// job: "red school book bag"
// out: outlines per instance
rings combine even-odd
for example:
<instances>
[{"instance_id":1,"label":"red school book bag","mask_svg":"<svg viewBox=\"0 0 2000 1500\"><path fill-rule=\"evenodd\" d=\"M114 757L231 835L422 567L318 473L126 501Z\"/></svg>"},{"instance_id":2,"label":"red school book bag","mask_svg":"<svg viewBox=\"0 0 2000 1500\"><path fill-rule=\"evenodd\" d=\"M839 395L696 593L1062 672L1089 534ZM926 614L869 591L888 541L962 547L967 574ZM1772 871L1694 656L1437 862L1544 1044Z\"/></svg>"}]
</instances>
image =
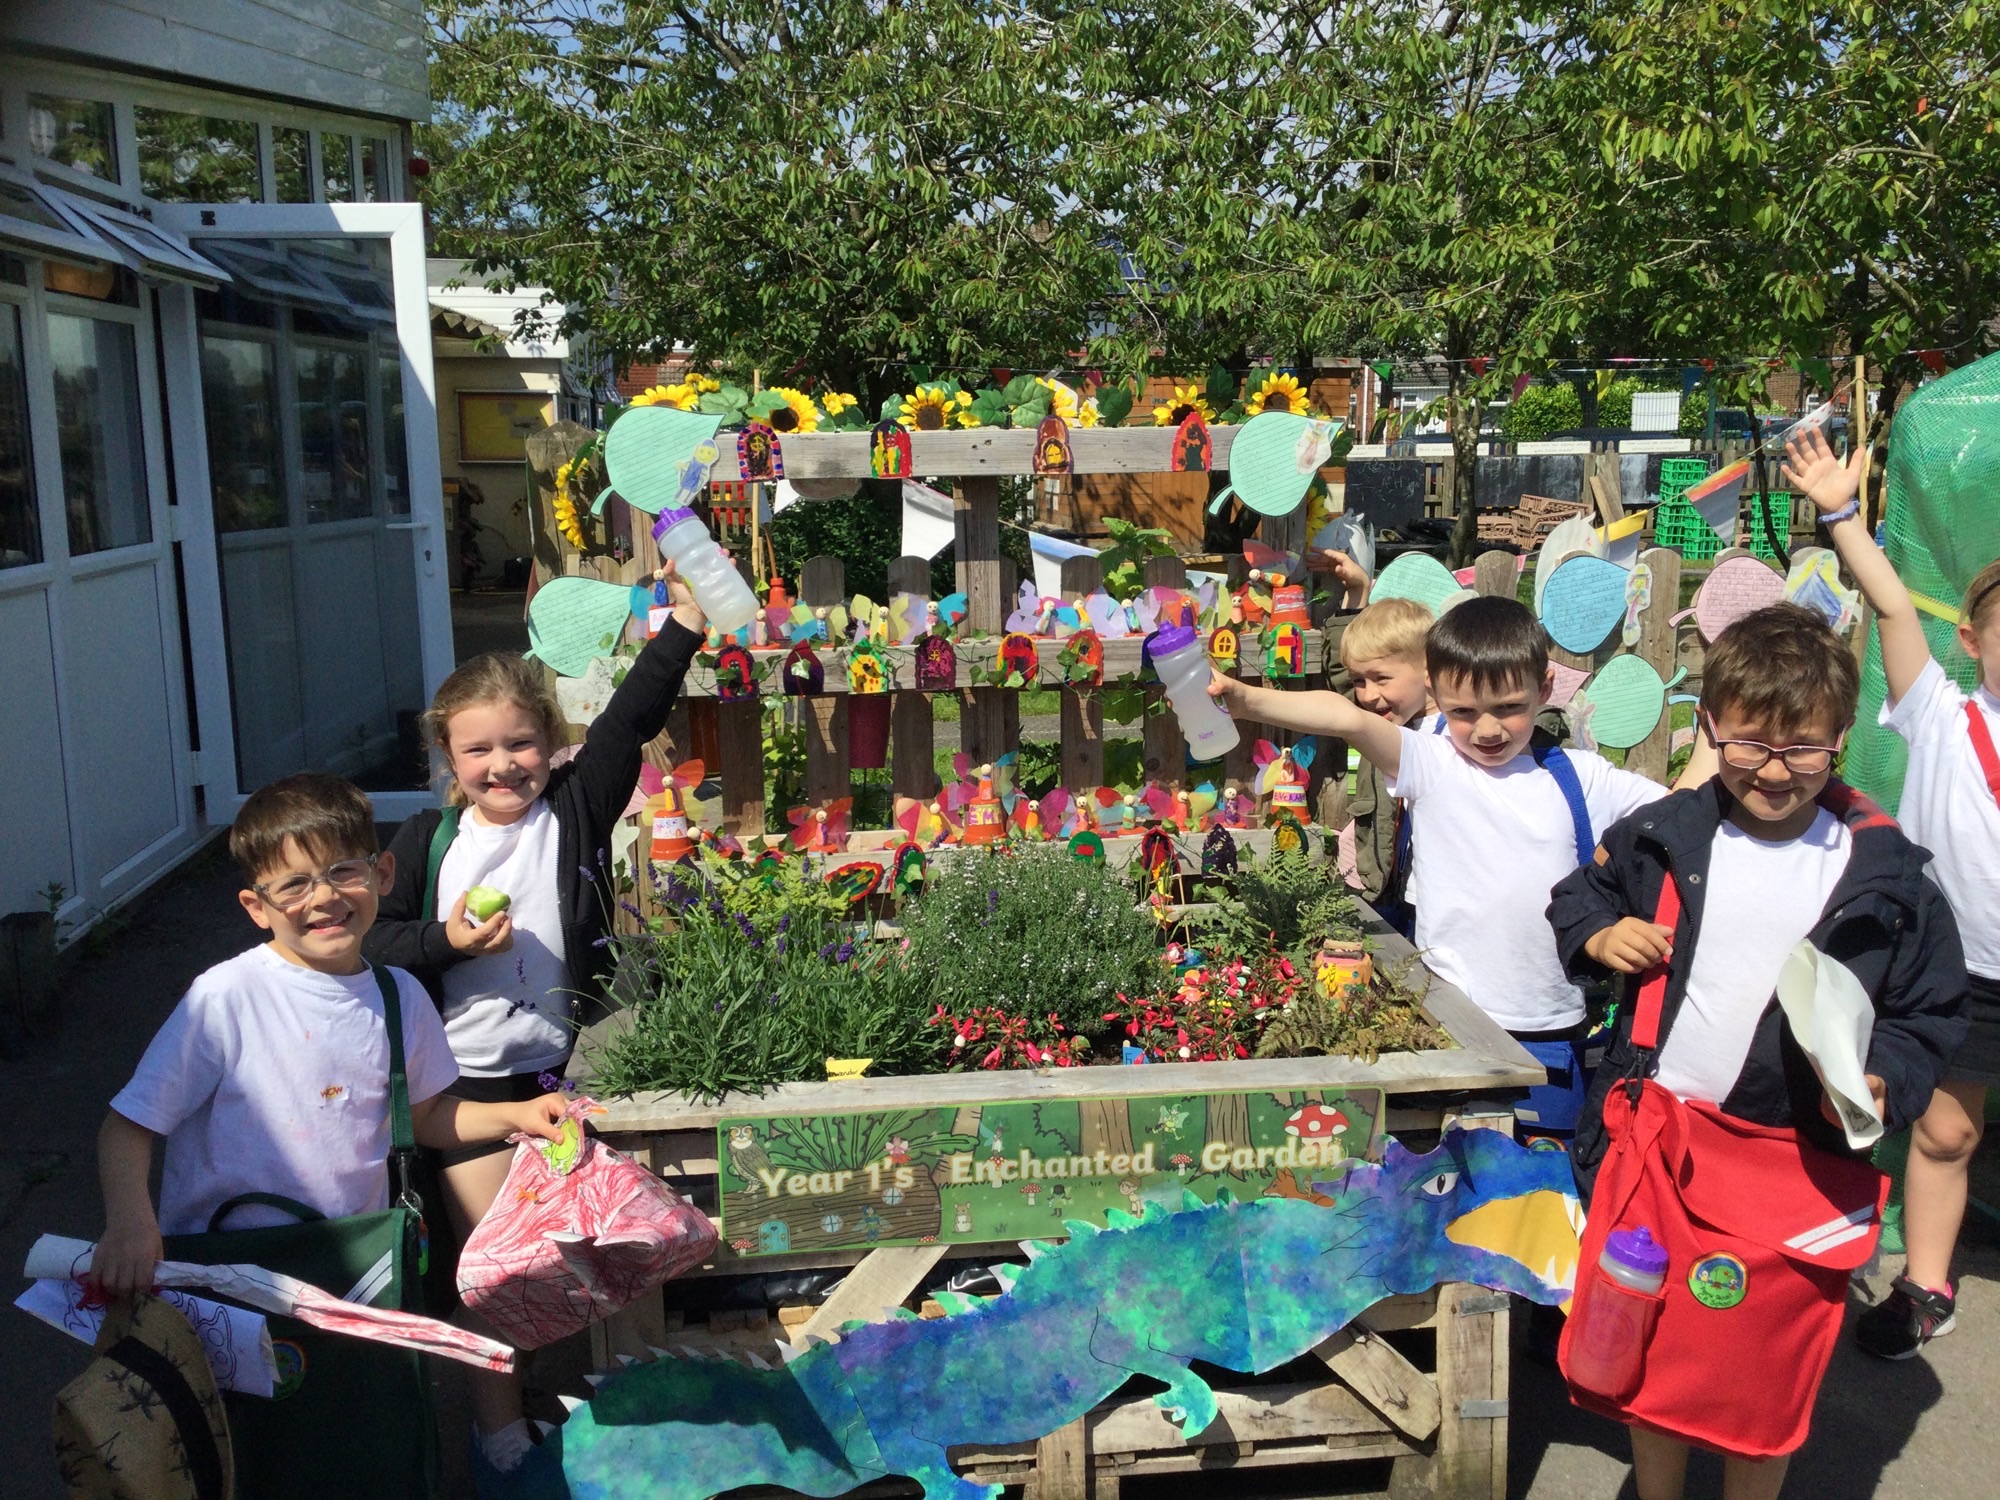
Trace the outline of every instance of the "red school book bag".
<instances>
[{"instance_id":1,"label":"red school book bag","mask_svg":"<svg viewBox=\"0 0 2000 1500\"><path fill-rule=\"evenodd\" d=\"M1609 1146L1598 1174L1582 1244L1576 1296L1558 1355L1577 1405L1712 1449L1752 1458L1787 1454L1805 1442L1814 1401L1839 1335L1850 1273L1873 1255L1889 1184L1868 1162L1834 1155L1803 1141L1794 1129L1754 1125L1701 1102L1685 1102L1636 1072L1606 1095L1604 1117ZM1596 1298L1620 1298L1645 1347L1630 1390L1598 1391L1577 1384L1576 1337ZM1598 1263L1610 1233L1644 1226L1669 1254L1662 1292L1648 1297L1603 1275ZM1656 1050L1667 974L1662 966L1642 984L1631 1033L1643 1061ZM1655 921L1673 929L1680 914L1679 894L1669 874Z\"/></svg>"}]
</instances>

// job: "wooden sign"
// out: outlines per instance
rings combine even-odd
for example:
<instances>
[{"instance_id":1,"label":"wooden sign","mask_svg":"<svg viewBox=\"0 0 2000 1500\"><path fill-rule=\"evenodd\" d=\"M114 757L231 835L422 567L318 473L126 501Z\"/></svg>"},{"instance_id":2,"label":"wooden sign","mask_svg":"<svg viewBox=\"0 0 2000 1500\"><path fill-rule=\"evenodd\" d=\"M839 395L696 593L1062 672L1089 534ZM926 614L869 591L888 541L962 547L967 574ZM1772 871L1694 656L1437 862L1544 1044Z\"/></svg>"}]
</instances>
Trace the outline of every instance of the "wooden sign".
<instances>
[{"instance_id":1,"label":"wooden sign","mask_svg":"<svg viewBox=\"0 0 2000 1500\"><path fill-rule=\"evenodd\" d=\"M1332 1198L1351 1161L1376 1155L1383 1117L1382 1089L1358 1089L1107 1097L939 1108L882 1108L825 1114L725 1117L718 1125L723 1240L740 1257L900 1245L1063 1237L1065 1220L1105 1225L1109 1209L1139 1215L1151 1204L1179 1212L1189 1194L1207 1204L1225 1192L1240 1201L1270 1194Z\"/></svg>"}]
</instances>

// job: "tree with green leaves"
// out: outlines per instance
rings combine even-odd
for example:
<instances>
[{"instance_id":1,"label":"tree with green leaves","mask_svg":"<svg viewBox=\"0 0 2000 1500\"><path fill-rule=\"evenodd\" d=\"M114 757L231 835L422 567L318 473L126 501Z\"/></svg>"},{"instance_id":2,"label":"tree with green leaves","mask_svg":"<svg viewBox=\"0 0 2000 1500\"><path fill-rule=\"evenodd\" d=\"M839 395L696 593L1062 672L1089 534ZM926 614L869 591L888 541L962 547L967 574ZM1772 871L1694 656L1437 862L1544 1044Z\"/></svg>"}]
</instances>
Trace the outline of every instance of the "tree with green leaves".
<instances>
[{"instance_id":1,"label":"tree with green leaves","mask_svg":"<svg viewBox=\"0 0 2000 1500\"><path fill-rule=\"evenodd\" d=\"M472 233L472 259L507 278L551 286L578 327L620 358L686 343L701 361L762 374L766 385L819 377L875 406L922 375L983 383L991 366L1055 367L1080 346L1117 281L1117 259L1097 217L1068 190L1075 162L1092 144L1077 134L1064 59L1043 16L999 2L889 5L851 0L795 9L750 0L440 0L432 6L433 90L467 121L449 177L478 218L511 217L508 234Z\"/></svg>"},{"instance_id":2,"label":"tree with green leaves","mask_svg":"<svg viewBox=\"0 0 2000 1500\"><path fill-rule=\"evenodd\" d=\"M1696 353L1771 354L1802 366L1826 389L1825 356L1859 352L1901 384L1922 378L1918 351L1937 350L1956 365L1993 349L2000 294L2000 5L1990 0L1917 0L1889 7L1862 0L1596 0L1555 17L1569 44L1594 62L1569 80L1577 112L1593 117L1600 154L1619 199L1672 231L1645 263L1646 279L1620 288L1643 338ZM1724 386L1726 400L1755 400L1766 372L1759 364Z\"/></svg>"}]
</instances>

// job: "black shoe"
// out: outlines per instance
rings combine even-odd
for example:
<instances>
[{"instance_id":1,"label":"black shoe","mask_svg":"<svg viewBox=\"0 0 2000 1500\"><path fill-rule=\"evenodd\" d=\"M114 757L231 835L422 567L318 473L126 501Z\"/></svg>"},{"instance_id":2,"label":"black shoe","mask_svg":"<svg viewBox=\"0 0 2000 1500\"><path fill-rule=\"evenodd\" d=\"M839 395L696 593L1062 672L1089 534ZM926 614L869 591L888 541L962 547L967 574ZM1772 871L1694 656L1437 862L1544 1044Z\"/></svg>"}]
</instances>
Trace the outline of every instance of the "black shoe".
<instances>
[{"instance_id":1,"label":"black shoe","mask_svg":"<svg viewBox=\"0 0 2000 1500\"><path fill-rule=\"evenodd\" d=\"M1937 1292L1917 1284L1905 1277L1896 1278L1883 1301L1861 1315L1855 1329L1855 1341L1863 1351L1882 1359L1901 1360L1915 1356L1930 1340L1949 1334L1955 1326L1955 1297L1953 1292Z\"/></svg>"}]
</instances>

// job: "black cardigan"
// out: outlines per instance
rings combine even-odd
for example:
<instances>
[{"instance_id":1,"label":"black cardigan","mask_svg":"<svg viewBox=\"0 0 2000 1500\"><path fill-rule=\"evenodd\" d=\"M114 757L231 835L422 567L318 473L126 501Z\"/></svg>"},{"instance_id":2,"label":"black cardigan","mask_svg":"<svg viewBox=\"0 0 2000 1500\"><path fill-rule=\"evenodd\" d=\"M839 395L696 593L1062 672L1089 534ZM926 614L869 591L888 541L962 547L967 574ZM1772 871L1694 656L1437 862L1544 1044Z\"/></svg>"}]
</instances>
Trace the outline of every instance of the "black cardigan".
<instances>
[{"instance_id":1,"label":"black cardigan","mask_svg":"<svg viewBox=\"0 0 2000 1500\"><path fill-rule=\"evenodd\" d=\"M557 820L559 897L569 986L580 997L593 997L613 964L610 945L602 941L610 931L616 898L608 838L628 805L639 776L642 750L663 728L703 636L670 619L637 657L604 709L589 726L580 753L553 771L544 794ZM362 941L368 960L407 969L440 1002L443 972L464 958L448 941L445 924L421 909L431 840L442 816L436 809L416 813L398 828L389 847L395 859L394 884L382 897L376 921Z\"/></svg>"},{"instance_id":2,"label":"black cardigan","mask_svg":"<svg viewBox=\"0 0 2000 1500\"><path fill-rule=\"evenodd\" d=\"M1923 874L1928 857L1870 800L1838 782L1830 782L1819 800L1844 821L1852 841L1850 860L1809 937L1814 946L1852 971L1874 1000L1876 1016L1866 1069L1885 1080L1887 1133L1899 1132L1923 1113L1966 1029L1967 973L1956 924L1942 891ZM1700 935L1712 845L1731 800L1717 780L1650 804L1612 826L1601 839L1607 863L1584 865L1555 885L1548 913L1565 969L1580 981L1610 973L1584 952L1586 940L1626 915L1654 918L1667 870L1675 876L1683 906L1662 1006L1659 1042L1664 1047L1681 1006ZM1843 1133L1821 1113L1822 1087L1774 997L1761 1017L1742 1071L1720 1109L1752 1123L1796 1128L1804 1138L1829 1151L1850 1155ZM1606 1148L1601 1109L1608 1090L1640 1061L1629 1035L1640 981L1628 977L1618 1024L1579 1122L1571 1157L1586 1193Z\"/></svg>"}]
</instances>

